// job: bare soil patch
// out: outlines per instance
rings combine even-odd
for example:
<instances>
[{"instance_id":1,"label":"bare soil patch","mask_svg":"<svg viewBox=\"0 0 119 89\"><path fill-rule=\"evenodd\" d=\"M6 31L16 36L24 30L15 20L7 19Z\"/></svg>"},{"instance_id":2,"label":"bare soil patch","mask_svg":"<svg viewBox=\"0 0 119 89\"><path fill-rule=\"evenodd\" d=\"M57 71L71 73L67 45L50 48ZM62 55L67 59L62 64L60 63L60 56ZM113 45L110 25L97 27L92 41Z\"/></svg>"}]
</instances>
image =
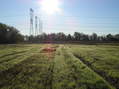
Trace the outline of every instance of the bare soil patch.
<instances>
[{"instance_id":1,"label":"bare soil patch","mask_svg":"<svg viewBox=\"0 0 119 89\"><path fill-rule=\"evenodd\" d=\"M52 46L54 45L49 44L45 46L41 51L41 53L43 53L46 57L47 55L48 59L53 59L54 58L55 50L56 52L56 47Z\"/></svg>"},{"instance_id":2,"label":"bare soil patch","mask_svg":"<svg viewBox=\"0 0 119 89\"><path fill-rule=\"evenodd\" d=\"M42 50L43 53L48 53L55 52L56 51L56 47L55 47L50 44L46 45Z\"/></svg>"}]
</instances>

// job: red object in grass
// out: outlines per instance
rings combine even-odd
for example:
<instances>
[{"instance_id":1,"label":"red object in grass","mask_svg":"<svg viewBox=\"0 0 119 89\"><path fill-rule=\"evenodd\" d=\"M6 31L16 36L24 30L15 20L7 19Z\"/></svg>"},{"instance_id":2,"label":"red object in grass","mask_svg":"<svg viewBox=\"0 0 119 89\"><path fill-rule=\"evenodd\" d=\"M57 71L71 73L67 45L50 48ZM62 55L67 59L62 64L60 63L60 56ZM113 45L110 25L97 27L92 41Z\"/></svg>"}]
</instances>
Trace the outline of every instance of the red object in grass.
<instances>
[{"instance_id":1,"label":"red object in grass","mask_svg":"<svg viewBox=\"0 0 119 89\"><path fill-rule=\"evenodd\" d=\"M46 47L48 48L45 48L41 51L48 52L52 52L56 51L56 49L51 47Z\"/></svg>"}]
</instances>

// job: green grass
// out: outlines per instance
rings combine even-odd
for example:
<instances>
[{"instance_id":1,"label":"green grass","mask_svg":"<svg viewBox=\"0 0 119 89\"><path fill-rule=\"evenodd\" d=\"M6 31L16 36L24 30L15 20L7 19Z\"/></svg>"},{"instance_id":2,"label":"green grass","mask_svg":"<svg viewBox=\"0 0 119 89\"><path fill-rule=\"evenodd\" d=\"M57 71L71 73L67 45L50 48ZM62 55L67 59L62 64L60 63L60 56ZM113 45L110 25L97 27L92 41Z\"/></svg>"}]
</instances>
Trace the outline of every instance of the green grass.
<instances>
[{"instance_id":1,"label":"green grass","mask_svg":"<svg viewBox=\"0 0 119 89\"><path fill-rule=\"evenodd\" d=\"M51 89L50 86L51 88L51 84L50 80L51 82L52 66L52 62L43 55L40 55L40 56L37 54L34 55L29 58L28 58L20 63L11 68L10 68L7 70L0 73L1 79L0 84L2 88L0 89Z\"/></svg>"},{"instance_id":2,"label":"green grass","mask_svg":"<svg viewBox=\"0 0 119 89\"><path fill-rule=\"evenodd\" d=\"M56 52L50 53L46 53L41 50L47 45L38 45L40 44L35 45L35 44L30 45L26 44L28 45L0 45L0 89L118 89L118 84L119 84L118 80L119 76L119 50L118 52L119 46L101 45L95 46L97 45L56 45L56 44L52 46L57 49ZM49 57L48 55L52 55L54 57ZM114 79L113 81L112 83L112 79Z\"/></svg>"},{"instance_id":3,"label":"green grass","mask_svg":"<svg viewBox=\"0 0 119 89\"><path fill-rule=\"evenodd\" d=\"M89 67L96 72L105 79L112 85L116 87L118 89L119 87L119 46L103 45L73 45L71 46L71 45L69 46L72 51L73 54Z\"/></svg>"},{"instance_id":4,"label":"green grass","mask_svg":"<svg viewBox=\"0 0 119 89\"><path fill-rule=\"evenodd\" d=\"M54 70L54 74L53 72L54 78L53 76L54 80L53 80L54 82L53 89L116 89L114 88L107 82L101 77L89 68L78 59L74 56L73 56L72 52L71 54L68 49L64 48L61 49L59 49L59 53L58 51L55 61Z\"/></svg>"},{"instance_id":5,"label":"green grass","mask_svg":"<svg viewBox=\"0 0 119 89\"><path fill-rule=\"evenodd\" d=\"M9 68L14 66L14 65L19 63L20 62L24 60L28 57L36 53L40 50L40 47L37 45L33 45L29 46L29 45L24 47L24 45L22 46L18 47L20 46L15 47L17 46L13 47L12 46L7 48L8 49L5 48L2 50L0 50L1 54L0 55L0 71L3 71L9 69ZM37 49L38 46L39 49ZM7 51L8 50L8 53Z\"/></svg>"},{"instance_id":6,"label":"green grass","mask_svg":"<svg viewBox=\"0 0 119 89\"><path fill-rule=\"evenodd\" d=\"M42 48L38 45L31 45L29 48L29 46L24 49L22 49L22 47L17 49L16 47L15 50L15 51L19 51L20 49L28 51L24 53L20 52L19 52L18 56L19 54L18 58L15 58L13 57L17 55L16 52L14 54L3 57L2 62L4 59L5 63L1 63L0 75L0 89L51 89L51 84L52 76L51 78L52 72L53 61L49 60L47 56L46 56L42 53L40 53L41 49ZM9 58L10 59L6 61L7 58Z\"/></svg>"}]
</instances>

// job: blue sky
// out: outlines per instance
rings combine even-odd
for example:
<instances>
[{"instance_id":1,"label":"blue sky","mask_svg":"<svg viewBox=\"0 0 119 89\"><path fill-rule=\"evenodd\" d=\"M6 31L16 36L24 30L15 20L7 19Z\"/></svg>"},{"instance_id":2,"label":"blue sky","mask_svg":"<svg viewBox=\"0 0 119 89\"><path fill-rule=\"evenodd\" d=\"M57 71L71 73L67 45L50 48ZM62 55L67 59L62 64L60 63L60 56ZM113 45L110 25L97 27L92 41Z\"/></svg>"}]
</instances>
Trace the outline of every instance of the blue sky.
<instances>
[{"instance_id":1,"label":"blue sky","mask_svg":"<svg viewBox=\"0 0 119 89\"><path fill-rule=\"evenodd\" d=\"M43 22L43 32L49 33L52 32L57 32L72 33L76 31L85 33L90 34L94 32L100 34L106 34L110 33L115 34L119 33L119 0L60 0L61 3L60 8L62 11L61 13L55 13L51 15L49 15L40 10L42 8L40 4L41 0L1 0L0 5L0 22L5 23L9 25L11 25L17 28L23 34L29 34L29 8L33 8L35 12L34 14L41 18Z\"/></svg>"}]
</instances>

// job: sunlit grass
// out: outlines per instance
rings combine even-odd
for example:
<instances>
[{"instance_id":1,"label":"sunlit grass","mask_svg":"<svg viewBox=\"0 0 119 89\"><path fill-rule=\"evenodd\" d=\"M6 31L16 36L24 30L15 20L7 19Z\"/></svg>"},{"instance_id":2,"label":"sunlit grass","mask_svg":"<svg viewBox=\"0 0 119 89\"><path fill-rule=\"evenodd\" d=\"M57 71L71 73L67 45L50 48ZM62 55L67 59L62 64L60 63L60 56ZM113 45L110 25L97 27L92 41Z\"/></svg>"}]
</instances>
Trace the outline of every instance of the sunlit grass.
<instances>
[{"instance_id":1,"label":"sunlit grass","mask_svg":"<svg viewBox=\"0 0 119 89\"><path fill-rule=\"evenodd\" d=\"M1 45L0 48L0 80L1 78L0 85L0 89L52 89L114 89L118 88L118 79L119 75L118 66L119 62L118 59L119 55L119 51L118 50L119 46L101 45L71 45L45 44L36 44L38 45L33 44L31 45ZM46 49L45 51L43 50Z\"/></svg>"}]
</instances>

